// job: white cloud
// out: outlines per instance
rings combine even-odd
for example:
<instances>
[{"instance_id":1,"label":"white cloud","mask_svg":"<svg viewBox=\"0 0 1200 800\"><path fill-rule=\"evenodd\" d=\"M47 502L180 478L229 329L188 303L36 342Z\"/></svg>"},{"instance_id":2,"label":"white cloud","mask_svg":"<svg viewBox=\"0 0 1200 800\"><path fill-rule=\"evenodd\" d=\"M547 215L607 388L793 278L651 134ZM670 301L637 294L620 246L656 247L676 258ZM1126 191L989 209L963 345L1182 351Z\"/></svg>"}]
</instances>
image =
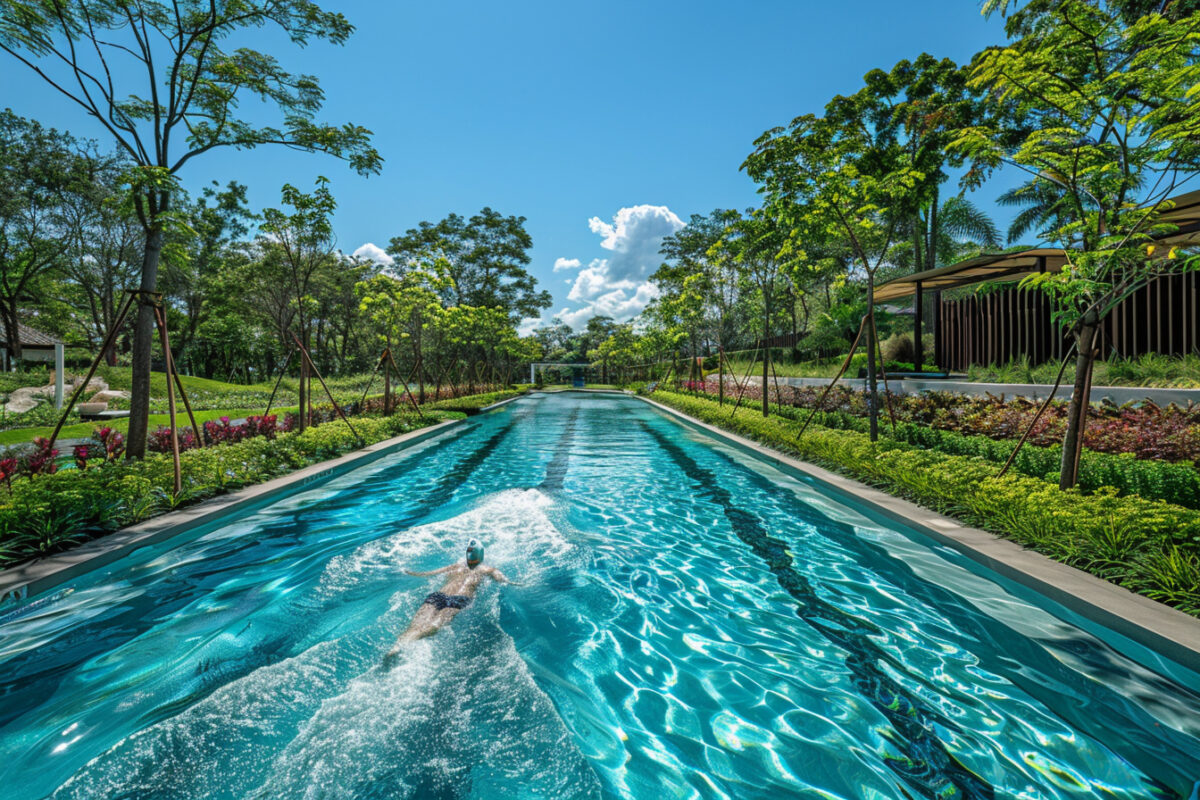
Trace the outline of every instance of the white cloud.
<instances>
[{"instance_id":1,"label":"white cloud","mask_svg":"<svg viewBox=\"0 0 1200 800\"><path fill-rule=\"evenodd\" d=\"M578 259L569 259L560 257L556 259L552 270L555 272L579 268L583 263Z\"/></svg>"},{"instance_id":2,"label":"white cloud","mask_svg":"<svg viewBox=\"0 0 1200 800\"><path fill-rule=\"evenodd\" d=\"M529 336L535 330L543 326L544 323L540 317L527 318L522 319L517 328L517 335L521 337Z\"/></svg>"},{"instance_id":3,"label":"white cloud","mask_svg":"<svg viewBox=\"0 0 1200 800\"><path fill-rule=\"evenodd\" d=\"M659 294L656 288L651 282L644 282L634 287L614 289L598 296L584 306L573 310L565 307L555 315L576 330L582 329L593 316L608 316L620 321L625 321L639 314Z\"/></svg>"},{"instance_id":4,"label":"white cloud","mask_svg":"<svg viewBox=\"0 0 1200 800\"><path fill-rule=\"evenodd\" d=\"M684 227L685 223L666 206L643 205L621 208L609 224L597 217L589 219L589 230L602 236L601 247L615 254L607 259L609 276L618 280L644 280L663 262L659 252L663 239Z\"/></svg>"},{"instance_id":5,"label":"white cloud","mask_svg":"<svg viewBox=\"0 0 1200 800\"><path fill-rule=\"evenodd\" d=\"M394 263L394 259L385 252L384 250L373 243L367 242L362 245L353 252L353 257L368 260L383 266L390 266Z\"/></svg>"},{"instance_id":6,"label":"white cloud","mask_svg":"<svg viewBox=\"0 0 1200 800\"><path fill-rule=\"evenodd\" d=\"M607 259L596 259L579 273L568 295L568 301L579 302L589 300L603 293L617 289L633 289L637 285L633 281L625 280L614 281L609 277Z\"/></svg>"},{"instance_id":7,"label":"white cloud","mask_svg":"<svg viewBox=\"0 0 1200 800\"><path fill-rule=\"evenodd\" d=\"M591 317L598 315L610 316L619 321L626 321L641 312L658 293L648 279L662 262L660 251L663 239L681 229L685 223L666 206L639 205L620 209L613 217L611 224L593 216L588 222L590 230L602 236L601 247L613 253L606 258L594 259L577 274L566 299L574 303L585 303L581 308L564 308L557 316L574 328L582 328ZM578 259L557 259L554 270L579 268L581 264Z\"/></svg>"}]
</instances>

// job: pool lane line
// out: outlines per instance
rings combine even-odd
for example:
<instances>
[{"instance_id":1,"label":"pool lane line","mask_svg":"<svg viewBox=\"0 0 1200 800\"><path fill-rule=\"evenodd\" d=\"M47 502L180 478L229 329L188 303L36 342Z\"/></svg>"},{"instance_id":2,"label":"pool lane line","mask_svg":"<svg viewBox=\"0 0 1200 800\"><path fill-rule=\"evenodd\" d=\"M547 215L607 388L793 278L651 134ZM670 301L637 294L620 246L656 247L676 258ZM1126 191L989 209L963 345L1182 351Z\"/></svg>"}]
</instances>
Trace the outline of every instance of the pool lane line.
<instances>
[{"instance_id":1,"label":"pool lane line","mask_svg":"<svg viewBox=\"0 0 1200 800\"><path fill-rule=\"evenodd\" d=\"M940 610L951 624L953 631L985 646L999 647L998 642L1014 632L1008 625L966 608L953 593L924 578L881 545L861 538L851 524L831 518L790 491L783 490L766 476L747 466L719 447L705 449L747 478L754 487L776 501L776 509L812 526L816 535L846 550L858 560L875 562L871 569L916 599ZM1182 800L1183 796L1154 774L1179 775L1179 780L1189 780L1177 765L1189 763L1194 756L1173 742L1166 743L1170 750L1141 748L1132 754L1120 752L1132 736L1113 736L1111 731L1093 731L1093 724L1100 721L1091 708L1066 704L1061 709L1052 702L1063 694L1054 684L1070 684L1069 676L1079 674L1048 651L1046 646L1032 637L1021 637L1035 643L1020 654L1007 654L1018 666L989 665L988 670L1003 678L1042 705L1042 711L1084 734L1109 753L1125 762L1158 792L1157 799ZM1092 700L1110 711L1115 707L1122 711L1121 718L1130 721L1125 733L1155 732L1136 723L1138 713L1147 715L1152 726L1159 726L1159 721L1133 700L1098 682L1091 690L1105 695ZM1056 645L1082 658L1090 653L1122 655L1100 638L1091 643L1075 640L1054 639ZM1030 666L1048 678L1044 683L1025 677ZM1148 672L1174 691L1178 686L1147 667ZM844 539L832 536L823 527L828 526L845 534ZM1179 737L1192 738L1187 732L1177 731Z\"/></svg>"},{"instance_id":2,"label":"pool lane line","mask_svg":"<svg viewBox=\"0 0 1200 800\"><path fill-rule=\"evenodd\" d=\"M579 413L579 408L575 407L569 414L564 428L557 441L550 461L547 466L544 481L537 487L542 491L552 495L561 491L569 464L570 450L576 433Z\"/></svg>"},{"instance_id":3,"label":"pool lane line","mask_svg":"<svg viewBox=\"0 0 1200 800\"><path fill-rule=\"evenodd\" d=\"M731 493L720 485L717 476L690 457L684 450L646 422L638 420L643 429L695 485L696 493L721 507L735 535L763 560L781 587L797 602L796 614L847 653L845 661L860 695L885 717L899 736L886 738L905 754L899 759L883 755L883 762L900 778L920 789L929 800L950 800L954 798L993 800L994 789L962 764L932 731L934 721L953 729L958 727L937 711L925 708L877 666L876 661L887 657L870 639L869 624L820 598L805 578L792 567L793 559L785 542L768 534L758 517L734 504Z\"/></svg>"}]
</instances>

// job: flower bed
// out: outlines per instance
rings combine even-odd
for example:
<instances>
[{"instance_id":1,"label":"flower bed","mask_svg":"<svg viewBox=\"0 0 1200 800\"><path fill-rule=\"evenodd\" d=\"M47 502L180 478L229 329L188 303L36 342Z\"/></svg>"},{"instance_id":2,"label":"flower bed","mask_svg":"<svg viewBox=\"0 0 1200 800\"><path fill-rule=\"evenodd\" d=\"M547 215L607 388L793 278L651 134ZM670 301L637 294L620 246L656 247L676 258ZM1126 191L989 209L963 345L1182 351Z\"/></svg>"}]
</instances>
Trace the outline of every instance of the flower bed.
<instances>
[{"instance_id":1,"label":"flower bed","mask_svg":"<svg viewBox=\"0 0 1200 800\"><path fill-rule=\"evenodd\" d=\"M1170 462L1200 462L1200 406L1163 408L1148 402L1136 407L1090 406L1083 445L1092 451L1116 454L1129 453L1140 459L1155 459ZM972 397L945 392L925 392L914 395L890 395L885 399L881 390L881 421L888 421L888 403L898 422L910 422L932 428L1000 440L1021 438L1037 411L1039 405L1023 398ZM868 412L866 392L835 385L823 404L820 400L824 387L769 386L769 402L784 406L840 412L865 418ZM1057 401L1050 406L1033 430L1028 442L1039 447L1060 444L1065 430L1067 405ZM684 382L685 390L717 395L719 387L715 379L704 382ZM753 383L746 385L741 404L762 402L762 386ZM726 398L737 397L738 387L726 380Z\"/></svg>"},{"instance_id":2,"label":"flower bed","mask_svg":"<svg viewBox=\"0 0 1200 800\"><path fill-rule=\"evenodd\" d=\"M76 453L77 469L54 471L52 465L38 473L25 472L17 481L4 474L10 486L0 492L0 567L66 549L89 539L197 501L278 476L360 447L456 416L447 412L427 412L423 419L413 414L397 414L384 418L360 418L353 420L356 437L343 422L332 422L303 431L253 434L220 446L188 450L180 454L184 489L177 497L173 491L174 472L170 453L151 454L141 461L120 461L124 446L122 435L110 429L101 429L83 454Z\"/></svg>"},{"instance_id":3,"label":"flower bed","mask_svg":"<svg viewBox=\"0 0 1200 800\"><path fill-rule=\"evenodd\" d=\"M1077 490L1064 491L1044 480L1012 473L998 479L995 465L977 457L940 453L886 438L872 444L863 432L814 426L798 438L800 422L775 415L765 418L757 410L743 408L735 412L704 396L659 390L653 398L689 415L876 486L973 525L988 529L1044 554L1200 617L1200 511L1138 497L1119 497L1114 490L1101 490L1089 496Z\"/></svg>"}]
</instances>

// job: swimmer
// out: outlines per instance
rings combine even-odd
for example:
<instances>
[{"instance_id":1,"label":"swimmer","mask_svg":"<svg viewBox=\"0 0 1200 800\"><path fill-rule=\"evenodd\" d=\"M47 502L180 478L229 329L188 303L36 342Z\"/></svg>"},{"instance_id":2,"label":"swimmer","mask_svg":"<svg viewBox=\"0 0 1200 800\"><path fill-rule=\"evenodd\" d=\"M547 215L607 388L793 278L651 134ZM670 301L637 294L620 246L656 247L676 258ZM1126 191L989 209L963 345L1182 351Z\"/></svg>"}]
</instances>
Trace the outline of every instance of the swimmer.
<instances>
[{"instance_id":1,"label":"swimmer","mask_svg":"<svg viewBox=\"0 0 1200 800\"><path fill-rule=\"evenodd\" d=\"M405 571L409 576L422 577L444 574L449 575L441 589L428 595L415 615L407 630L400 636L395 645L387 655L386 660L392 660L397 656L403 644L430 636L449 623L457 614L471 603L479 586L486 577L502 584L518 585L495 568L481 566L484 555L484 547L477 541L473 539L467 544L465 562L457 562L435 570L424 572Z\"/></svg>"}]
</instances>

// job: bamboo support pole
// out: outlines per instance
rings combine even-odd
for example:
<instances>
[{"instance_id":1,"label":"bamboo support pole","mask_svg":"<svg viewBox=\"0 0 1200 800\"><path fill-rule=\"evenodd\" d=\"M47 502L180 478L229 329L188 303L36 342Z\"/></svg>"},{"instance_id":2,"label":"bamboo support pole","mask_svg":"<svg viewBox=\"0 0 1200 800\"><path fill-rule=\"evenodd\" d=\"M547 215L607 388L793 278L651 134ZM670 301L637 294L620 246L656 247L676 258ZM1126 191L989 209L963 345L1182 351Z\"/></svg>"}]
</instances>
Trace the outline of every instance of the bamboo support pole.
<instances>
[{"instance_id":1,"label":"bamboo support pole","mask_svg":"<svg viewBox=\"0 0 1200 800\"><path fill-rule=\"evenodd\" d=\"M52 448L69 414L94 375L104 355L112 345L120 328L124 321L135 296L140 293L129 291L105 338L84 379L72 394L70 399L66 404L49 440L48 450Z\"/></svg>"},{"instance_id":2,"label":"bamboo support pole","mask_svg":"<svg viewBox=\"0 0 1200 800\"><path fill-rule=\"evenodd\" d=\"M168 402L168 408L174 476L174 494L177 498L182 490L180 451L177 423L174 387L170 377L172 370L172 361L164 316L160 305L155 305L154 310L155 319L158 325L161 345L164 353L164 362L168 377L166 383Z\"/></svg>"},{"instance_id":3,"label":"bamboo support pole","mask_svg":"<svg viewBox=\"0 0 1200 800\"><path fill-rule=\"evenodd\" d=\"M290 361L295 352L294 347L289 349L288 353L282 366L264 412L264 416L269 415L275 397Z\"/></svg>"},{"instance_id":4,"label":"bamboo support pole","mask_svg":"<svg viewBox=\"0 0 1200 800\"><path fill-rule=\"evenodd\" d=\"M818 402L806 419L797 435L797 439L801 438L818 410L822 408L828 395L836 383L844 374L849 367L867 323L867 314L861 320L857 334L841 367L831 382L826 388Z\"/></svg>"},{"instance_id":5,"label":"bamboo support pole","mask_svg":"<svg viewBox=\"0 0 1200 800\"><path fill-rule=\"evenodd\" d=\"M302 355L304 362L317 378L338 415L346 424L355 437L361 439L357 432L343 412L340 406L336 401L324 381L323 378L313 362L307 350L299 340L293 334L293 338ZM311 392L310 394L310 409L311 407Z\"/></svg>"},{"instance_id":6,"label":"bamboo support pole","mask_svg":"<svg viewBox=\"0 0 1200 800\"><path fill-rule=\"evenodd\" d=\"M412 394L409 385L413 376L421 365L419 355L408 377L404 382L405 393L411 402L419 417L423 419L424 416L416 399ZM391 368L395 369L398 379L400 376L400 371L389 350L388 357Z\"/></svg>"},{"instance_id":7,"label":"bamboo support pole","mask_svg":"<svg viewBox=\"0 0 1200 800\"><path fill-rule=\"evenodd\" d=\"M163 340L167 342L165 351L168 364L168 379L173 381L179 396L182 400L196 439L196 446L201 449L205 446L203 435L195 417L177 368L173 354L170 349L165 313L160 307L155 310L162 329Z\"/></svg>"}]
</instances>

